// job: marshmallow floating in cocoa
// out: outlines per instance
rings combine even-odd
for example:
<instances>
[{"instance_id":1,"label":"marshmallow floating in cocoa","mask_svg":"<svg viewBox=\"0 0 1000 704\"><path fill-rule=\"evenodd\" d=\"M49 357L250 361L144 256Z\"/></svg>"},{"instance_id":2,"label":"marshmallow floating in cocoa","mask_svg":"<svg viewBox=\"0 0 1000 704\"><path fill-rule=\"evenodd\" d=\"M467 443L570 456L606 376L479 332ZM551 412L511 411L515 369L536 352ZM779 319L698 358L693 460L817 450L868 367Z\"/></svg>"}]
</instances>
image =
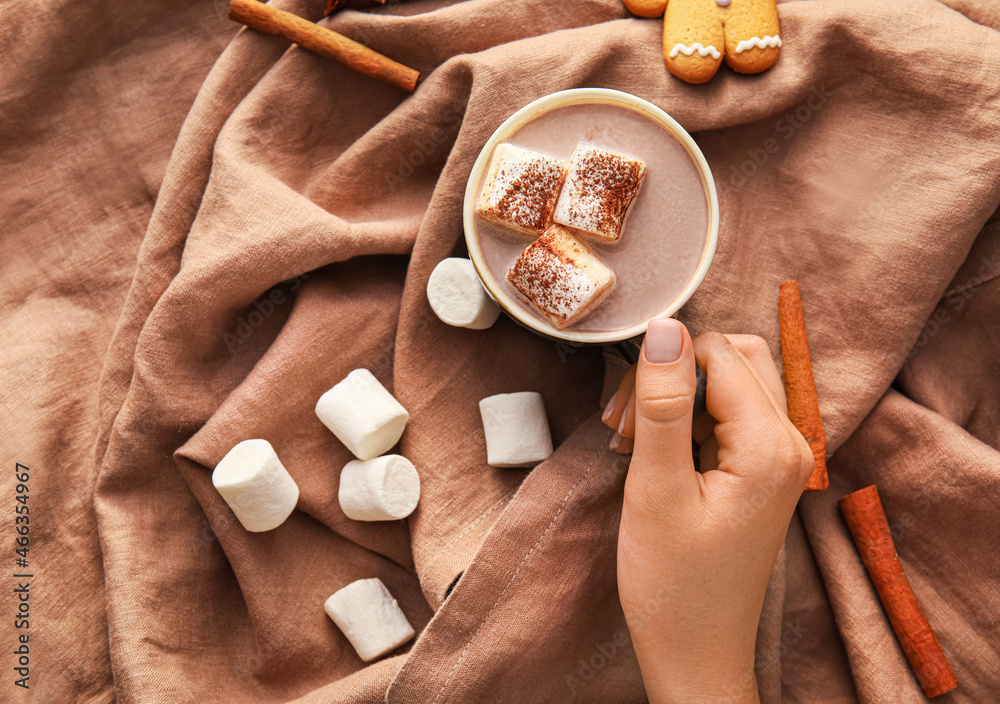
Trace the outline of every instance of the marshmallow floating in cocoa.
<instances>
[{"instance_id":1,"label":"marshmallow floating in cocoa","mask_svg":"<svg viewBox=\"0 0 1000 704\"><path fill-rule=\"evenodd\" d=\"M476 207L478 214L485 219L530 236L537 236L550 224L564 176L565 162L561 159L503 142L496 147L487 173L487 177Z\"/></svg>"},{"instance_id":2,"label":"marshmallow floating in cocoa","mask_svg":"<svg viewBox=\"0 0 1000 704\"><path fill-rule=\"evenodd\" d=\"M605 241L616 242L621 236L627 215L640 189L645 176L646 164L640 160L586 144L581 144L576 147L570 160L565 180L554 213L554 222L570 227Z\"/></svg>"},{"instance_id":3,"label":"marshmallow floating in cocoa","mask_svg":"<svg viewBox=\"0 0 1000 704\"><path fill-rule=\"evenodd\" d=\"M368 662L393 650L411 639L416 633L395 600L379 578L357 580L342 588L327 599L323 609L344 634L363 661Z\"/></svg>"},{"instance_id":4,"label":"marshmallow floating in cocoa","mask_svg":"<svg viewBox=\"0 0 1000 704\"><path fill-rule=\"evenodd\" d=\"M253 532L269 531L281 525L295 508L299 495L298 486L282 464L268 441L261 439L250 439L238 443L226 454L213 471L212 478L213 484L246 530Z\"/></svg>"},{"instance_id":5,"label":"marshmallow floating in cocoa","mask_svg":"<svg viewBox=\"0 0 1000 704\"><path fill-rule=\"evenodd\" d=\"M437 265L428 280L427 287L427 294L429 302L436 315L445 323L453 326L479 330L491 327L500 315L500 309L485 290L472 262L463 258L446 258Z\"/></svg>"},{"instance_id":6,"label":"marshmallow floating in cocoa","mask_svg":"<svg viewBox=\"0 0 1000 704\"><path fill-rule=\"evenodd\" d=\"M551 436L541 395L535 392L520 392L492 396L482 399L479 403L487 447L487 463L496 467L525 467L535 465L549 457L553 450Z\"/></svg>"},{"instance_id":7,"label":"marshmallow floating in cocoa","mask_svg":"<svg viewBox=\"0 0 1000 704\"><path fill-rule=\"evenodd\" d=\"M348 463L341 472L338 497L341 508L350 519L361 521L385 521L406 518L415 508L420 498L420 481L418 473L410 461L400 455L386 455L368 460L355 460Z\"/></svg>"},{"instance_id":8,"label":"marshmallow floating in cocoa","mask_svg":"<svg viewBox=\"0 0 1000 704\"><path fill-rule=\"evenodd\" d=\"M566 228L560 225L553 225L522 252L508 272L507 278L556 328L561 329L579 320L596 307L612 291L616 275Z\"/></svg>"},{"instance_id":9,"label":"marshmallow floating in cocoa","mask_svg":"<svg viewBox=\"0 0 1000 704\"><path fill-rule=\"evenodd\" d=\"M348 374L346 378L322 395L315 407L316 415L355 456L363 460L371 459L385 453L400 439L408 419L408 413L368 369L357 369Z\"/></svg>"}]
</instances>

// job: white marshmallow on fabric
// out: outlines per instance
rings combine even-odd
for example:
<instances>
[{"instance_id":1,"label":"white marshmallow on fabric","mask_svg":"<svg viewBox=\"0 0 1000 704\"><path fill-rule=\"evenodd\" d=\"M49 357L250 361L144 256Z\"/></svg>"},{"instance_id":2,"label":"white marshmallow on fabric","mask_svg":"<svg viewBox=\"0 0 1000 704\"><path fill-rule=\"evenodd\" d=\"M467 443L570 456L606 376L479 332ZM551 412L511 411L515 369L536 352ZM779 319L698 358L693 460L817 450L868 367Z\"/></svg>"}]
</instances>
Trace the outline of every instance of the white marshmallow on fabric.
<instances>
[{"instance_id":1,"label":"white marshmallow on fabric","mask_svg":"<svg viewBox=\"0 0 1000 704\"><path fill-rule=\"evenodd\" d=\"M522 467L533 466L549 457L553 450L551 437L542 397L536 391L494 395L483 399L479 403L487 446L488 464L497 467Z\"/></svg>"},{"instance_id":2,"label":"white marshmallow on fabric","mask_svg":"<svg viewBox=\"0 0 1000 704\"><path fill-rule=\"evenodd\" d=\"M368 460L355 460L348 463L341 472L338 498L342 509L349 518L360 521L382 521L402 519L410 515L417 505L420 495L420 481L418 473L410 461L400 455L385 455Z\"/></svg>"},{"instance_id":3,"label":"white marshmallow on fabric","mask_svg":"<svg viewBox=\"0 0 1000 704\"><path fill-rule=\"evenodd\" d=\"M299 497L299 488L280 461L269 442L262 439L251 439L240 442L230 450L214 469L212 479L214 485L246 530L253 532L269 531L281 525L295 508Z\"/></svg>"},{"instance_id":4,"label":"white marshmallow on fabric","mask_svg":"<svg viewBox=\"0 0 1000 704\"><path fill-rule=\"evenodd\" d=\"M427 289L428 300L436 315L445 323L453 326L479 330L491 327L500 315L500 309L486 291L471 261L463 258L446 258L437 265L428 280Z\"/></svg>"},{"instance_id":5,"label":"white marshmallow on fabric","mask_svg":"<svg viewBox=\"0 0 1000 704\"><path fill-rule=\"evenodd\" d=\"M343 380L321 396L315 407L316 415L355 456L363 460L371 459L384 453L397 443L403 433L409 414L368 369L357 369L348 374Z\"/></svg>"},{"instance_id":6,"label":"white marshmallow on fabric","mask_svg":"<svg viewBox=\"0 0 1000 704\"><path fill-rule=\"evenodd\" d=\"M325 601L324 610L345 635L363 661L368 662L393 650L411 639L416 633L395 600L379 578L357 580L339 590Z\"/></svg>"}]
</instances>

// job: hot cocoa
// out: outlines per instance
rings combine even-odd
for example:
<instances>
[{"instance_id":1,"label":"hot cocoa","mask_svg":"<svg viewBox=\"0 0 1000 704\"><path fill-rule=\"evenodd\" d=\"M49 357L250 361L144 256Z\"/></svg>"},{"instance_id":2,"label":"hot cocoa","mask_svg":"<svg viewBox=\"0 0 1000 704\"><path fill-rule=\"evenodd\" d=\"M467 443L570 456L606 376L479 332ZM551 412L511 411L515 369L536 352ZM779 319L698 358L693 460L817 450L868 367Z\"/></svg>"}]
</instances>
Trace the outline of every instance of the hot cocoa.
<instances>
[{"instance_id":1,"label":"hot cocoa","mask_svg":"<svg viewBox=\"0 0 1000 704\"><path fill-rule=\"evenodd\" d=\"M611 101L557 106L540 113L511 132L498 147L508 144L552 157L569 166L576 151L578 160L594 147L621 155L623 164L637 163L631 195L635 198L622 209L618 220L581 213L572 232L616 277L614 287L597 306L567 326L574 332L611 332L636 326L666 310L682 293L698 272L709 237L710 206L707 187L694 158L682 141L654 118ZM476 214L476 226L483 262L503 292L521 306L527 315L545 321L547 316L511 283L507 275L530 242L524 235ZM488 170L475 186L481 194L491 176ZM561 217L558 205L552 213L557 222L573 218ZM566 194L567 179L561 187ZM615 193L620 203L622 191Z\"/></svg>"}]
</instances>

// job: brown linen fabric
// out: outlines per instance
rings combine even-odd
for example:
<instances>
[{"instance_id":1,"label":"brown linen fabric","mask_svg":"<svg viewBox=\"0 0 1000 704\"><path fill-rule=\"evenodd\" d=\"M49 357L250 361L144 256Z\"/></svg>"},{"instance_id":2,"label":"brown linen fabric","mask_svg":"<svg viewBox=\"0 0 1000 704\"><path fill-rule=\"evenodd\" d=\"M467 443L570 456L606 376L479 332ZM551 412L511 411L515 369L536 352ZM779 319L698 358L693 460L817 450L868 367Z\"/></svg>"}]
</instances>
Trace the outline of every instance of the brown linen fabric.
<instances>
[{"instance_id":1,"label":"brown linen fabric","mask_svg":"<svg viewBox=\"0 0 1000 704\"><path fill-rule=\"evenodd\" d=\"M680 315L691 329L760 334L778 359L777 288L788 277L800 280L830 452L831 489L804 498L771 578L758 636L757 672L763 702L905 702L922 700L834 504L841 495L875 481L894 527L900 558L959 677L959 689L939 701L988 702L1000 689L997 529L1000 227L990 220L1000 204L999 92L1000 12L971 3L818 0L781 5L783 56L768 73L748 78L723 69L708 85L691 87L665 73L659 22L630 19L617 0L418 2L338 15L325 23L427 74L412 97L274 39L243 30L231 41L222 3L0 6L0 37L11 50L0 77L3 380L3 461L32 466L32 690L13 695L35 701L154 702L642 702L645 696L616 594L615 545L626 461L609 452L598 404L624 369L614 355L546 342L502 318L489 332L448 328L432 315L422 291L438 260L462 253L461 204L466 176L489 133L516 108L549 92L580 86L618 87L659 104L695 135L716 175L722 217L718 254L707 279ZM373 370L412 413L399 449L419 467L423 488L420 507L405 523L361 524L345 519L336 501L338 473L350 455L315 418L312 406L323 391L359 365ZM247 534L210 484L211 469L234 443L254 436L270 440L302 490L299 509L275 532ZM393 656L365 666L321 609L324 598L350 581L374 575L387 583L420 636ZM522 390L543 393L558 450L531 472L488 468L476 401L489 394ZM279 6L317 20L324 2L299 0ZM0 608L12 615L17 598L4 586Z\"/></svg>"}]
</instances>

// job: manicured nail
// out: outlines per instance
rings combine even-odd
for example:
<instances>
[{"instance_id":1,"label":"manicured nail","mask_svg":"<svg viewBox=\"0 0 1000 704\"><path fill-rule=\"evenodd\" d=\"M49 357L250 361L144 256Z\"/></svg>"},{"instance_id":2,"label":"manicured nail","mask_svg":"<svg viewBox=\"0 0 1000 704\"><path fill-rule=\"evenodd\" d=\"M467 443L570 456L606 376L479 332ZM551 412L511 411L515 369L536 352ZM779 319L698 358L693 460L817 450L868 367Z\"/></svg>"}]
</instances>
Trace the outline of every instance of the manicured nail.
<instances>
[{"instance_id":1,"label":"manicured nail","mask_svg":"<svg viewBox=\"0 0 1000 704\"><path fill-rule=\"evenodd\" d=\"M618 435L624 435L624 430L626 425L627 407L623 412L621 418L618 429Z\"/></svg>"},{"instance_id":2,"label":"manicured nail","mask_svg":"<svg viewBox=\"0 0 1000 704\"><path fill-rule=\"evenodd\" d=\"M617 450L623 438L621 435L616 432L613 436L609 446L611 450Z\"/></svg>"},{"instance_id":3,"label":"manicured nail","mask_svg":"<svg viewBox=\"0 0 1000 704\"><path fill-rule=\"evenodd\" d=\"M682 324L674 318L652 320L648 323L644 344L644 353L647 360L654 364L670 363L676 361L680 356L683 344Z\"/></svg>"},{"instance_id":4,"label":"manicured nail","mask_svg":"<svg viewBox=\"0 0 1000 704\"><path fill-rule=\"evenodd\" d=\"M602 416L602 422L606 420L611 416L613 412L617 395L617 389L611 397L609 401L606 406Z\"/></svg>"}]
</instances>

